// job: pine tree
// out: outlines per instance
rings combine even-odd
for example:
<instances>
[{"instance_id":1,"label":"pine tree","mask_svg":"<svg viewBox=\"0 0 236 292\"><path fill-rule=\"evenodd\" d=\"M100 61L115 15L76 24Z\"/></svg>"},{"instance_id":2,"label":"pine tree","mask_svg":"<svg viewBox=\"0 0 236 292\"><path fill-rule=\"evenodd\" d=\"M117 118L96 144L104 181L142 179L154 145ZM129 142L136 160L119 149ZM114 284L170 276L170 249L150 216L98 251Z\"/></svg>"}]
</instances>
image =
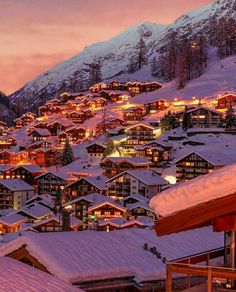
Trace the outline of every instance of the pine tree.
<instances>
[{"instance_id":1,"label":"pine tree","mask_svg":"<svg viewBox=\"0 0 236 292\"><path fill-rule=\"evenodd\" d=\"M102 76L101 69L102 65L100 61L98 60L99 61L95 61L87 66L89 66L89 80L90 86L100 82L102 81Z\"/></svg>"},{"instance_id":2,"label":"pine tree","mask_svg":"<svg viewBox=\"0 0 236 292\"><path fill-rule=\"evenodd\" d=\"M112 154L112 153L115 149L115 147L114 143L112 139L109 135L106 135L106 140L105 142L106 148L103 154L104 157L106 157Z\"/></svg>"},{"instance_id":3,"label":"pine tree","mask_svg":"<svg viewBox=\"0 0 236 292\"><path fill-rule=\"evenodd\" d=\"M61 160L62 165L67 165L73 162L74 158L73 156L73 152L70 144L68 139L66 139L66 140L63 151L62 155Z\"/></svg>"},{"instance_id":4,"label":"pine tree","mask_svg":"<svg viewBox=\"0 0 236 292\"><path fill-rule=\"evenodd\" d=\"M190 118L188 114L187 113L187 107L185 107L185 110L183 116L182 127L184 131L185 129L185 131L189 128L191 127L190 120Z\"/></svg>"},{"instance_id":5,"label":"pine tree","mask_svg":"<svg viewBox=\"0 0 236 292\"><path fill-rule=\"evenodd\" d=\"M144 38L140 38L139 42L137 46L138 52L138 69L141 69L147 62L147 58L146 54L147 52L147 48L145 43L143 39Z\"/></svg>"},{"instance_id":6,"label":"pine tree","mask_svg":"<svg viewBox=\"0 0 236 292\"><path fill-rule=\"evenodd\" d=\"M234 127L236 127L236 117L234 113L234 108L233 110L232 105L230 105L227 110L225 117L225 119L223 119L222 126L228 129L230 129Z\"/></svg>"},{"instance_id":7,"label":"pine tree","mask_svg":"<svg viewBox=\"0 0 236 292\"><path fill-rule=\"evenodd\" d=\"M178 119L174 116L175 115L170 112L172 111L169 111L160 121L160 127L162 132L170 131L171 130L176 128L180 126Z\"/></svg>"}]
</instances>

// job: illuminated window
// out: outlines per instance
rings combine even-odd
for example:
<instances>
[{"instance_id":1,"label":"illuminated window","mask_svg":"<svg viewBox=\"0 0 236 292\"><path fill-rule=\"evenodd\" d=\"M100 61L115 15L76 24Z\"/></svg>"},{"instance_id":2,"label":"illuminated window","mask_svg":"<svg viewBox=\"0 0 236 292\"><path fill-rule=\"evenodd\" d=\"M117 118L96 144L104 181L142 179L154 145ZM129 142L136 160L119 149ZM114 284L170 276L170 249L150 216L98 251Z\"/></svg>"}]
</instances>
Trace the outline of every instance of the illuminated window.
<instances>
[{"instance_id":1,"label":"illuminated window","mask_svg":"<svg viewBox=\"0 0 236 292\"><path fill-rule=\"evenodd\" d=\"M101 214L101 212L100 211L96 211L93 213L97 216L100 216Z\"/></svg>"}]
</instances>

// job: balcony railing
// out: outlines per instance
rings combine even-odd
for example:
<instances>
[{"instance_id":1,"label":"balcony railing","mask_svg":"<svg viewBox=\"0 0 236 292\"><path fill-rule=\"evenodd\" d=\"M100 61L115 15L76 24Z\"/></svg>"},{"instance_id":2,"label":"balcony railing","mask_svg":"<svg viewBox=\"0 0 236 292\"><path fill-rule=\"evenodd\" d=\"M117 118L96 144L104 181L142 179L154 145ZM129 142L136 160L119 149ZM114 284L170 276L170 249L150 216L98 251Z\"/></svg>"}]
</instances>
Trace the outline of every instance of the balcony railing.
<instances>
[{"instance_id":1,"label":"balcony railing","mask_svg":"<svg viewBox=\"0 0 236 292\"><path fill-rule=\"evenodd\" d=\"M167 262L166 267L166 292L170 292L175 291L174 288L175 284L173 283L175 278L174 275L178 275L177 279L178 278L182 278L182 274L186 276L186 287L178 287L180 291L186 288L190 288L191 284L191 277L199 277L202 283L204 277L206 279L205 281L207 284L207 291L209 292L216 291L212 289L215 283L220 287L218 291L227 291L223 289L226 287L221 287L221 283L223 283L229 287L233 282L233 280L236 280L236 269L227 267L219 266L210 266L210 260L218 258L222 258L227 253L228 255L229 249L221 248L217 249L203 253L197 254L191 257L187 258L180 259L174 262ZM206 265L203 265L203 262L206 262Z\"/></svg>"}]
</instances>

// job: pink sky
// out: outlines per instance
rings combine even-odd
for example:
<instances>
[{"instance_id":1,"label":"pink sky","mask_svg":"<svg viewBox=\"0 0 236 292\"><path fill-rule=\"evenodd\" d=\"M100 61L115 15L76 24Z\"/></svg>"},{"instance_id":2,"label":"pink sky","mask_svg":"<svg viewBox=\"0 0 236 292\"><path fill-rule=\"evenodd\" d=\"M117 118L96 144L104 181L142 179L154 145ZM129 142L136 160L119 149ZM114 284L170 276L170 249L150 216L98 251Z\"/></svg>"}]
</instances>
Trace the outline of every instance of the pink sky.
<instances>
[{"instance_id":1,"label":"pink sky","mask_svg":"<svg viewBox=\"0 0 236 292\"><path fill-rule=\"evenodd\" d=\"M86 46L98 41L104 41L130 26L145 21L150 21L158 23L168 24L184 13L191 10L213 2L213 0L19 0L0 0L0 89L9 94L18 89L27 82L54 65L80 52Z\"/></svg>"}]
</instances>

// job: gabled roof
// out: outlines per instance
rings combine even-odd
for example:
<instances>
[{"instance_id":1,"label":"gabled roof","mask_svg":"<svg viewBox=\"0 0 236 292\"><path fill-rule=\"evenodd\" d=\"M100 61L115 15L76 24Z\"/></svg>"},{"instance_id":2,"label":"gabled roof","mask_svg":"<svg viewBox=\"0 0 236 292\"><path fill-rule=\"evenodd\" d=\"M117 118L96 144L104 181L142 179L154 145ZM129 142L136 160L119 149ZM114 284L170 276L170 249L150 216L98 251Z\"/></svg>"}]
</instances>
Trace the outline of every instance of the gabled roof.
<instances>
[{"instance_id":1,"label":"gabled roof","mask_svg":"<svg viewBox=\"0 0 236 292\"><path fill-rule=\"evenodd\" d=\"M89 143L89 145L85 147L87 148L92 147L90 146L97 145L103 147L104 149L108 147L107 146L99 141L91 141L93 142Z\"/></svg>"},{"instance_id":2,"label":"gabled roof","mask_svg":"<svg viewBox=\"0 0 236 292\"><path fill-rule=\"evenodd\" d=\"M80 197L77 198L65 204L65 206L73 204L77 202L82 201L84 200L94 204L96 204L104 202L106 200L111 200L109 201L114 202L114 200L110 198L99 193L94 193L92 194Z\"/></svg>"},{"instance_id":3,"label":"gabled roof","mask_svg":"<svg viewBox=\"0 0 236 292\"><path fill-rule=\"evenodd\" d=\"M11 213L5 216L0 217L0 223L6 225L10 226L15 224L18 223L23 223L27 221L27 218L23 216L21 216L21 215L14 212L15 213Z\"/></svg>"},{"instance_id":4,"label":"gabled roof","mask_svg":"<svg viewBox=\"0 0 236 292\"><path fill-rule=\"evenodd\" d=\"M49 207L47 207L44 205L40 204L40 202L36 202L28 205L17 211L17 213L22 213L27 215L35 219L39 219L46 216L52 215L53 212L52 211Z\"/></svg>"},{"instance_id":5,"label":"gabled roof","mask_svg":"<svg viewBox=\"0 0 236 292\"><path fill-rule=\"evenodd\" d=\"M109 200L109 199L110 198L106 199L102 202L93 204L93 205L88 208L88 211L91 211L101 207L105 205L109 205L115 208L116 209L118 209L122 211L122 212L126 212L127 210L128 209L117 202Z\"/></svg>"},{"instance_id":6,"label":"gabled roof","mask_svg":"<svg viewBox=\"0 0 236 292\"><path fill-rule=\"evenodd\" d=\"M128 127L127 126L127 130L129 130L138 126L143 126L148 128L152 130L155 130L155 127L154 127L149 124L143 123L139 123L137 124L132 125Z\"/></svg>"},{"instance_id":7,"label":"gabled roof","mask_svg":"<svg viewBox=\"0 0 236 292\"><path fill-rule=\"evenodd\" d=\"M141 208L146 210L147 211L154 213L155 213L154 209L150 208L148 204L149 203L143 202L135 202L137 203L127 204L126 205L128 209L128 210L132 210L137 208Z\"/></svg>"},{"instance_id":8,"label":"gabled roof","mask_svg":"<svg viewBox=\"0 0 236 292\"><path fill-rule=\"evenodd\" d=\"M24 181L20 179L1 179L0 182L0 184L6 187L7 188L12 191L32 191L35 189L30 185L28 184Z\"/></svg>"},{"instance_id":9,"label":"gabled roof","mask_svg":"<svg viewBox=\"0 0 236 292\"><path fill-rule=\"evenodd\" d=\"M187 182L184 182L178 185L164 191L152 198L150 202L150 206L155 209L156 213L163 217L168 216L175 213L207 202L225 197L230 195L236 193L236 182L235 178L236 174L236 163L231 165L227 166L208 174L198 177Z\"/></svg>"},{"instance_id":10,"label":"gabled roof","mask_svg":"<svg viewBox=\"0 0 236 292\"><path fill-rule=\"evenodd\" d=\"M144 157L107 157L101 162L111 161L115 163L120 163L118 164L125 162L127 162L134 165L148 165L152 163L147 159Z\"/></svg>"},{"instance_id":11,"label":"gabled roof","mask_svg":"<svg viewBox=\"0 0 236 292\"><path fill-rule=\"evenodd\" d=\"M107 179L107 183L108 183L114 180L123 175L128 174L137 179L146 185L150 186L153 185L165 185L169 182L151 170L128 170L130 171L125 171L119 174L108 180Z\"/></svg>"},{"instance_id":12,"label":"gabled roof","mask_svg":"<svg viewBox=\"0 0 236 292\"><path fill-rule=\"evenodd\" d=\"M51 136L51 134L48 129L40 128L36 128L31 132L28 134L31 135L32 133L36 133L40 135L41 136Z\"/></svg>"},{"instance_id":13,"label":"gabled roof","mask_svg":"<svg viewBox=\"0 0 236 292\"><path fill-rule=\"evenodd\" d=\"M192 154L195 154L202 158L202 159L207 161L211 164L215 166L223 166L234 163L236 160L221 152L213 152L209 150L210 151L199 150L195 151L192 150L188 151L183 155L175 160L174 161L175 164L182 160L188 156Z\"/></svg>"},{"instance_id":14,"label":"gabled roof","mask_svg":"<svg viewBox=\"0 0 236 292\"><path fill-rule=\"evenodd\" d=\"M33 228L38 227L52 221L54 221L58 223L60 223L60 220L58 215L54 215L50 217L42 220L42 221L35 223L31 225ZM78 227L76 226L80 226L84 223L79 219L74 217L70 217L70 227L73 228Z\"/></svg>"},{"instance_id":15,"label":"gabled roof","mask_svg":"<svg viewBox=\"0 0 236 292\"><path fill-rule=\"evenodd\" d=\"M154 257L152 253L144 249L145 243L150 247L156 247L158 252L169 261L173 261L177 259L185 257L217 248L221 248L224 245L223 234L212 232L210 228L205 228L184 232L163 237L157 237L154 231L148 229L136 228L125 229L109 232L96 232L92 231L70 232L59 232L37 233L28 232L14 240L6 244L0 248L0 255L4 256L23 247L45 267L47 268L50 273L70 283L78 283L98 280L111 279L125 277L133 277L137 283L161 279L165 279L165 273L166 267L162 260Z\"/></svg>"},{"instance_id":16,"label":"gabled roof","mask_svg":"<svg viewBox=\"0 0 236 292\"><path fill-rule=\"evenodd\" d=\"M18 166L12 170L14 171L20 168L22 168L26 170L31 173L37 173L44 172L44 170L40 167L38 165L34 165L31 164L27 165L22 165Z\"/></svg>"},{"instance_id":17,"label":"gabled roof","mask_svg":"<svg viewBox=\"0 0 236 292\"><path fill-rule=\"evenodd\" d=\"M83 177L72 183L66 186L66 188L70 187L75 184L82 180L85 180L89 183L96 187L97 189L101 190L105 190L107 189L106 186L107 177L103 176L86 176L88 177Z\"/></svg>"},{"instance_id":18,"label":"gabled roof","mask_svg":"<svg viewBox=\"0 0 236 292\"><path fill-rule=\"evenodd\" d=\"M222 115L222 113L218 111L211 108L206 107L202 106L198 107L197 107L193 109L187 110L187 113L191 113L202 109L208 111L212 112L219 115Z\"/></svg>"},{"instance_id":19,"label":"gabled roof","mask_svg":"<svg viewBox=\"0 0 236 292\"><path fill-rule=\"evenodd\" d=\"M73 292L80 292L84 291L78 288L79 287L74 287L70 284L66 283L62 280L47 273L41 271L35 268L14 259L7 257L0 257L0 268L1 272L0 276L1 286L1 291L9 291L26 292L26 291L30 292L37 290L37 291L64 292L68 291Z\"/></svg>"},{"instance_id":20,"label":"gabled roof","mask_svg":"<svg viewBox=\"0 0 236 292\"><path fill-rule=\"evenodd\" d=\"M131 198L132 198L138 201L139 202L147 202L149 199L139 194L135 194L134 196L134 194L130 194L130 195L123 198L122 201L124 202Z\"/></svg>"}]
</instances>

